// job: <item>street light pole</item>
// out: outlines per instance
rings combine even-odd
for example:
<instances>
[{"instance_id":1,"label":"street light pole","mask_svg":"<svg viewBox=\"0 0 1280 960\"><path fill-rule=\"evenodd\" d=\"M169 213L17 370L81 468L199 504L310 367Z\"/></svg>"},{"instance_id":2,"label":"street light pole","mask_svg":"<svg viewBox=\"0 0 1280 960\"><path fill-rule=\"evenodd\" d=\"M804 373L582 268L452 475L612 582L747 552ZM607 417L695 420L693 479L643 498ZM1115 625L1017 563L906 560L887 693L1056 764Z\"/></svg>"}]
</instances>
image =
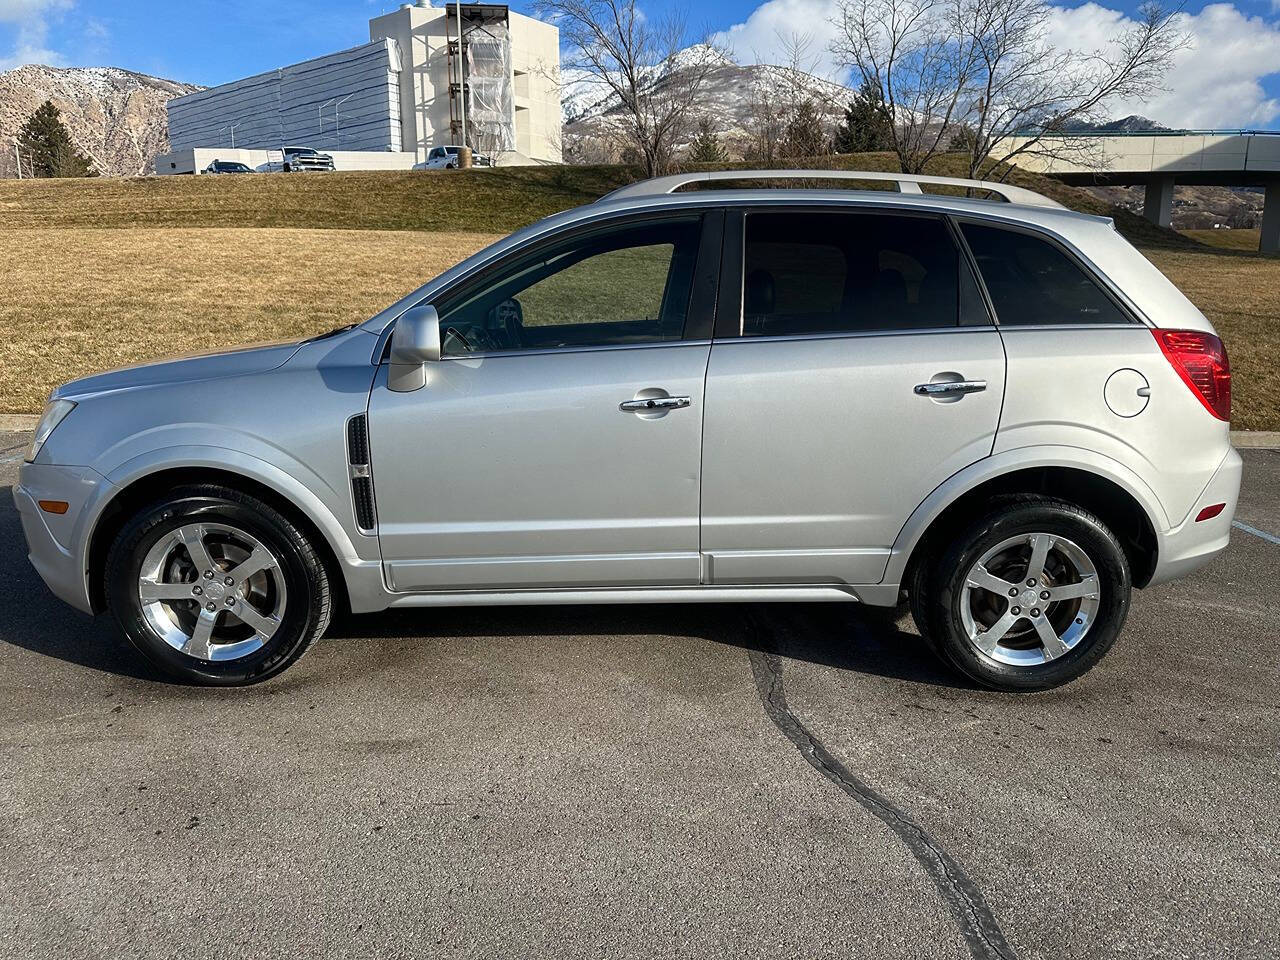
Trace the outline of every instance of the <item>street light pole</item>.
<instances>
[{"instance_id":1,"label":"street light pole","mask_svg":"<svg viewBox=\"0 0 1280 960\"><path fill-rule=\"evenodd\" d=\"M335 102L337 98L330 98L330 99L321 104L317 108L319 130L319 135L323 136L323 123L322 112L325 107Z\"/></svg>"},{"instance_id":2,"label":"street light pole","mask_svg":"<svg viewBox=\"0 0 1280 960\"><path fill-rule=\"evenodd\" d=\"M335 149L341 150L340 135L340 120L339 109L343 103L355 96L355 94L351 94L337 100L335 104L335 137L336 145Z\"/></svg>"},{"instance_id":3,"label":"street light pole","mask_svg":"<svg viewBox=\"0 0 1280 960\"><path fill-rule=\"evenodd\" d=\"M461 129L461 146L467 146L466 103L466 57L462 16L461 1L457 0L456 7L458 23L459 51L460 103Z\"/></svg>"}]
</instances>

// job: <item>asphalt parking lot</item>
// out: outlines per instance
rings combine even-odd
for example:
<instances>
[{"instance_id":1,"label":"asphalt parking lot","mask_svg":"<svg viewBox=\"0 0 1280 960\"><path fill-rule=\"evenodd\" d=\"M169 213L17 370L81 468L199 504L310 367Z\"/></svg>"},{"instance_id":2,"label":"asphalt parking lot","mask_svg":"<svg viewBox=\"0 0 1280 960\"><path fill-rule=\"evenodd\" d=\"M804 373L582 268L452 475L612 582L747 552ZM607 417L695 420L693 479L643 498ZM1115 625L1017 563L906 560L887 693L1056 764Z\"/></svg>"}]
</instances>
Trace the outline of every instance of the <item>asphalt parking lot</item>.
<instances>
[{"instance_id":1,"label":"asphalt parking lot","mask_svg":"<svg viewBox=\"0 0 1280 960\"><path fill-rule=\"evenodd\" d=\"M1018 697L977 691L935 664L906 619L841 605L461 609L390 614L345 621L284 677L248 690L202 691L153 678L102 618L88 619L53 599L30 567L8 488L29 435L0 433L0 955L18 957L559 956L944 957L1275 956L1280 947L1280 541L1280 451L1248 450L1238 529L1226 557L1191 579L1137 594L1127 630L1103 664L1080 682L1053 693Z\"/></svg>"}]
</instances>

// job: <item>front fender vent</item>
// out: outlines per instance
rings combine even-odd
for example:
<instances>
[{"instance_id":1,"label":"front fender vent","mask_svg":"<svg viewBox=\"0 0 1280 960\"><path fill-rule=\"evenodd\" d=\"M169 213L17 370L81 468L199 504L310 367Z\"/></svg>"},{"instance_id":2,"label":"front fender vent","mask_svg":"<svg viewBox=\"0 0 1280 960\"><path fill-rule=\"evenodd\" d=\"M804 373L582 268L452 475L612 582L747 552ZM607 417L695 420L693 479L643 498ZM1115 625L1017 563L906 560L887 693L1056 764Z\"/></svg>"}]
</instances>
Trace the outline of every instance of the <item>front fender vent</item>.
<instances>
[{"instance_id":1,"label":"front fender vent","mask_svg":"<svg viewBox=\"0 0 1280 960\"><path fill-rule=\"evenodd\" d=\"M376 526L376 515L374 505L372 481L370 477L354 477L352 481L353 497L357 523L362 532L372 533Z\"/></svg>"},{"instance_id":2,"label":"front fender vent","mask_svg":"<svg viewBox=\"0 0 1280 960\"><path fill-rule=\"evenodd\" d=\"M348 454L350 464L367 466L369 462L369 450L366 415L358 415L351 418L347 424L347 432Z\"/></svg>"},{"instance_id":3,"label":"front fender vent","mask_svg":"<svg viewBox=\"0 0 1280 960\"><path fill-rule=\"evenodd\" d=\"M376 529L376 510L371 472L369 442L366 416L362 414L350 418L347 423L347 440L349 471L354 511L357 526L362 533L373 534Z\"/></svg>"}]
</instances>

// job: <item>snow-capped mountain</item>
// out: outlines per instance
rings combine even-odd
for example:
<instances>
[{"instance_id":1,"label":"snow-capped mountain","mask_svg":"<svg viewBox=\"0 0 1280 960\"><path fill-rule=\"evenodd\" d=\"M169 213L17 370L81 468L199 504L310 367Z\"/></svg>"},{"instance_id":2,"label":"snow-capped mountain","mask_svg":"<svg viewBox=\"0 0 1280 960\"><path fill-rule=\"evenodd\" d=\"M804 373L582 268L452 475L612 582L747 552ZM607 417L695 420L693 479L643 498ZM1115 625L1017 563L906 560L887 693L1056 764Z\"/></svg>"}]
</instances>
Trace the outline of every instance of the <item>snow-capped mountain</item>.
<instances>
[{"instance_id":1,"label":"snow-capped mountain","mask_svg":"<svg viewBox=\"0 0 1280 960\"><path fill-rule=\"evenodd\" d=\"M0 176L16 175L12 141L25 121L45 100L52 100L78 149L85 155L102 175L137 175L151 172L155 155L168 151L166 101L203 88L111 67L57 68L38 65L25 65L0 74Z\"/></svg>"},{"instance_id":2,"label":"snow-capped mountain","mask_svg":"<svg viewBox=\"0 0 1280 960\"><path fill-rule=\"evenodd\" d=\"M652 71L654 83L659 84L694 63L710 63L695 117L710 116L723 142L730 143L745 137L757 104L763 96L791 101L808 96L828 120L839 118L855 93L845 86L810 74L784 67L764 64L739 65L714 49L696 46L681 51L667 64ZM571 147L597 137L620 107L620 100L599 80L566 70L561 91L565 146Z\"/></svg>"},{"instance_id":3,"label":"snow-capped mountain","mask_svg":"<svg viewBox=\"0 0 1280 960\"><path fill-rule=\"evenodd\" d=\"M1137 115L1131 115L1120 119L1097 123L1085 121L1078 121L1067 125L1066 129L1072 132L1085 131L1089 132L1112 133L1172 132L1170 128L1156 121Z\"/></svg>"}]
</instances>

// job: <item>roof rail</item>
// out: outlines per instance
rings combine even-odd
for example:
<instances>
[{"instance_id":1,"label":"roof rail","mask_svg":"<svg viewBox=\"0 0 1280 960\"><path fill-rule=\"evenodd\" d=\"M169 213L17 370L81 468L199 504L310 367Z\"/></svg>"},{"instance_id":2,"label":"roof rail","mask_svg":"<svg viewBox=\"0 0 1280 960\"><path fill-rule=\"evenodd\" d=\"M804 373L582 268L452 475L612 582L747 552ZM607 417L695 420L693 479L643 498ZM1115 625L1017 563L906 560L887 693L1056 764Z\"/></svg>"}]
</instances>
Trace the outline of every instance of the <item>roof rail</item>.
<instances>
[{"instance_id":1,"label":"roof rail","mask_svg":"<svg viewBox=\"0 0 1280 960\"><path fill-rule=\"evenodd\" d=\"M1000 183L969 179L872 171L781 169L777 170L730 170L695 172L653 178L621 187L604 196L601 200L671 194L683 186L720 181L798 179L879 181L896 183L898 192L905 194L922 194L921 185L960 187L982 190L1000 196L1005 202L1044 207L1062 208L1061 204L1043 195L1027 189Z\"/></svg>"}]
</instances>

